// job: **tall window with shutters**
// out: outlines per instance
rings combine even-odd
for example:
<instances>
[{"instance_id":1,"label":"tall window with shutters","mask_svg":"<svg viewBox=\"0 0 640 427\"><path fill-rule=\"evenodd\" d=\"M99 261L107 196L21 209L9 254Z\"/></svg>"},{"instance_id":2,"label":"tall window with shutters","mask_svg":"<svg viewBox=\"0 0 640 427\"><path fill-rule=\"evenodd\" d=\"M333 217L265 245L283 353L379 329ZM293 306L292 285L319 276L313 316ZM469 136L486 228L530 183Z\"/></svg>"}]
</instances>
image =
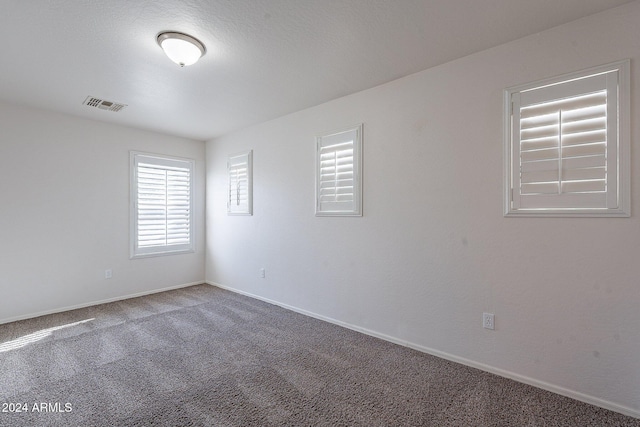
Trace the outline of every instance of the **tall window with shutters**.
<instances>
[{"instance_id":1,"label":"tall window with shutters","mask_svg":"<svg viewBox=\"0 0 640 427\"><path fill-rule=\"evenodd\" d=\"M252 215L253 210L252 199L252 150L235 155L228 156L227 169L228 174L227 209L228 215Z\"/></svg>"},{"instance_id":2,"label":"tall window with shutters","mask_svg":"<svg viewBox=\"0 0 640 427\"><path fill-rule=\"evenodd\" d=\"M316 166L316 216L362 216L362 124L353 128L339 132L317 137Z\"/></svg>"},{"instance_id":3,"label":"tall window with shutters","mask_svg":"<svg viewBox=\"0 0 640 427\"><path fill-rule=\"evenodd\" d=\"M615 63L552 79L507 89L505 93L505 208L505 216L629 216L629 60Z\"/></svg>"},{"instance_id":4,"label":"tall window with shutters","mask_svg":"<svg viewBox=\"0 0 640 427\"><path fill-rule=\"evenodd\" d=\"M135 152L131 152L130 158L131 174L131 258L172 254L190 252L194 251L193 226L193 179L194 161Z\"/></svg>"}]
</instances>

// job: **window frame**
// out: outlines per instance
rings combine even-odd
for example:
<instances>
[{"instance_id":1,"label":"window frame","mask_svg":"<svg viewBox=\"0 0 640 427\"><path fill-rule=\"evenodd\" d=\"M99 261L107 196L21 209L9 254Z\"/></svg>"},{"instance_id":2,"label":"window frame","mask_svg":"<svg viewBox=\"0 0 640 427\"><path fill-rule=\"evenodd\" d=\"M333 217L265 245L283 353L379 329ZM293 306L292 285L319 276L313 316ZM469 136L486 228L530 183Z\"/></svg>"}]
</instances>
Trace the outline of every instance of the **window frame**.
<instances>
[{"instance_id":1,"label":"window frame","mask_svg":"<svg viewBox=\"0 0 640 427\"><path fill-rule=\"evenodd\" d=\"M576 72L504 89L504 217L630 217L630 74L630 60L626 59ZM607 140L607 146L614 144L615 157L606 159L607 165L614 161L615 176L610 176L607 169L607 184L611 178L616 179L613 186L615 193L608 186L605 195L615 202L612 207L540 207L530 208L514 207L513 200L519 195L513 185L520 180L513 175L520 169L516 164L515 153L518 148L513 145L520 142L520 138L513 138L514 130L513 98L515 94L557 86L561 91L563 83L570 83L598 75L611 74L617 75L617 123L615 140Z\"/></svg>"},{"instance_id":2,"label":"window frame","mask_svg":"<svg viewBox=\"0 0 640 427\"><path fill-rule=\"evenodd\" d=\"M227 165L227 215L253 215L253 199L252 195L253 185L253 149L240 153L228 156ZM238 164L246 164L247 184L246 183L247 198L247 205L245 209L233 210L231 206L231 184L233 180L232 173L232 166L234 162L238 162Z\"/></svg>"},{"instance_id":3,"label":"window frame","mask_svg":"<svg viewBox=\"0 0 640 427\"><path fill-rule=\"evenodd\" d=\"M363 216L362 201L362 169L363 123L357 125L322 135L316 136L316 187L315 204L316 208L315 215L319 217L324 216ZM322 182L321 175L321 152L324 144L333 139L340 138L341 135L354 133L353 144L353 161L352 165L353 171L353 198L352 207L347 209L325 209L321 200L321 186Z\"/></svg>"},{"instance_id":4,"label":"window frame","mask_svg":"<svg viewBox=\"0 0 640 427\"><path fill-rule=\"evenodd\" d=\"M195 251L194 213L194 190L195 168L195 160L173 156L161 155L143 152L131 151L130 154L130 259L192 253ZM169 245L142 247L138 246L138 167L139 163L151 164L160 168L164 167L171 168L180 168L187 169L189 173L189 200L188 204L189 214L189 237L187 243Z\"/></svg>"}]
</instances>

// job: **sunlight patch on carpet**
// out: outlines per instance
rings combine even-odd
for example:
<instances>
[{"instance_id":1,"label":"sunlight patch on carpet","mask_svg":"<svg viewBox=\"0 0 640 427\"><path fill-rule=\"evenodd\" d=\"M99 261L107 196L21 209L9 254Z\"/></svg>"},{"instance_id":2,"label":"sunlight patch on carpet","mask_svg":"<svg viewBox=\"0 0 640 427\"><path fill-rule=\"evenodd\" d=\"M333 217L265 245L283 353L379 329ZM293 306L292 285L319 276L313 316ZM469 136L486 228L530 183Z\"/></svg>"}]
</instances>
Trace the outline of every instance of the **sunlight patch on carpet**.
<instances>
[{"instance_id":1,"label":"sunlight patch on carpet","mask_svg":"<svg viewBox=\"0 0 640 427\"><path fill-rule=\"evenodd\" d=\"M4 343L0 343L0 353L18 349L39 341L51 335L55 331L75 326L95 320L95 318L91 318L80 321L41 330L18 338Z\"/></svg>"}]
</instances>

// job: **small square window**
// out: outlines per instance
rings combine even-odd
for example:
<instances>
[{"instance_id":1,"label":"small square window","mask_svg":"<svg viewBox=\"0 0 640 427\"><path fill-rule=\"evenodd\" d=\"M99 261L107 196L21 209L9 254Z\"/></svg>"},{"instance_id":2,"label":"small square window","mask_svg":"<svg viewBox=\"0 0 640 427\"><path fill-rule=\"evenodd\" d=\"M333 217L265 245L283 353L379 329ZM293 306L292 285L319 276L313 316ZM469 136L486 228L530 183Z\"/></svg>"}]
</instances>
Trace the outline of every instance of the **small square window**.
<instances>
[{"instance_id":1,"label":"small square window","mask_svg":"<svg viewBox=\"0 0 640 427\"><path fill-rule=\"evenodd\" d=\"M507 89L505 97L505 216L630 216L629 173L629 60L547 80Z\"/></svg>"}]
</instances>

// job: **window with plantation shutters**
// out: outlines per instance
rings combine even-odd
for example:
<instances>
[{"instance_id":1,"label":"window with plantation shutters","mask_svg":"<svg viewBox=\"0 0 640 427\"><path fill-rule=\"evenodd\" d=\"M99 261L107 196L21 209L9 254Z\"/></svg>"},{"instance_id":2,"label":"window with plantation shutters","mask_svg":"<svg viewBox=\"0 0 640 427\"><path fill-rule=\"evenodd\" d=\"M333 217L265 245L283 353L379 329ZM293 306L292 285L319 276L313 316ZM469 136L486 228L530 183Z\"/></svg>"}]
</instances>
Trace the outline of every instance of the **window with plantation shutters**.
<instances>
[{"instance_id":1,"label":"window with plantation shutters","mask_svg":"<svg viewBox=\"0 0 640 427\"><path fill-rule=\"evenodd\" d=\"M361 170L362 124L357 127L317 138L316 169L316 216L362 216Z\"/></svg>"},{"instance_id":2,"label":"window with plantation shutters","mask_svg":"<svg viewBox=\"0 0 640 427\"><path fill-rule=\"evenodd\" d=\"M227 211L229 215L252 215L252 150L238 155L229 156L227 165L228 173L227 204Z\"/></svg>"},{"instance_id":3,"label":"window with plantation shutters","mask_svg":"<svg viewBox=\"0 0 640 427\"><path fill-rule=\"evenodd\" d=\"M628 79L629 61L625 61L554 79L506 90L507 128L505 166L507 177L505 215L601 216L629 216L628 183Z\"/></svg>"},{"instance_id":4,"label":"window with plantation shutters","mask_svg":"<svg viewBox=\"0 0 640 427\"><path fill-rule=\"evenodd\" d=\"M193 214L192 203L194 162L192 161L132 152L131 157L131 215L132 225L131 258L193 251Z\"/></svg>"}]
</instances>

